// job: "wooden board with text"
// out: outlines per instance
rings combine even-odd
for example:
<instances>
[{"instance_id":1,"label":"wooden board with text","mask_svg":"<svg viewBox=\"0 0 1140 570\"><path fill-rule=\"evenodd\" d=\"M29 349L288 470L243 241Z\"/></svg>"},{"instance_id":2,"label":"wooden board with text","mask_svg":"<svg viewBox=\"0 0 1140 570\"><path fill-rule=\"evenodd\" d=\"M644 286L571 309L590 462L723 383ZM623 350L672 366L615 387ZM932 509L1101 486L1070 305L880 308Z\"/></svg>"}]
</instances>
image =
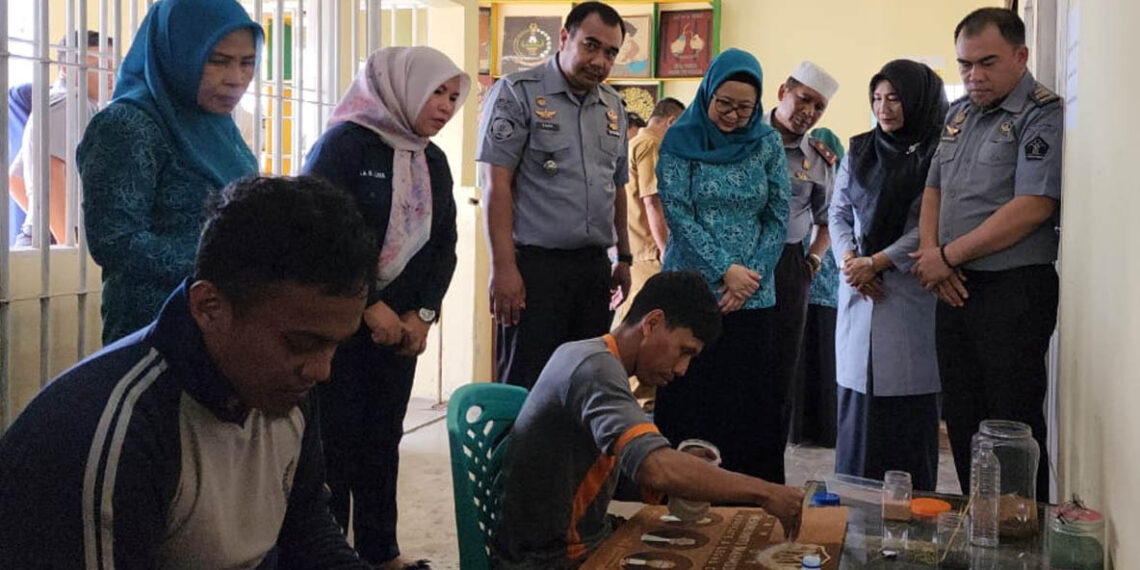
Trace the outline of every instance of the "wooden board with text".
<instances>
[{"instance_id":1,"label":"wooden board with text","mask_svg":"<svg viewBox=\"0 0 1140 570\"><path fill-rule=\"evenodd\" d=\"M594 552L581 568L585 570L630 570L647 568L681 570L800 570L802 557L807 554L820 554L825 570L837 570L845 534L848 510L843 507L805 509L800 534L795 542L784 542L783 528L776 518L757 508L713 507L706 518L695 523L683 523L668 516L666 507L654 506L645 508L624 524Z\"/></svg>"}]
</instances>

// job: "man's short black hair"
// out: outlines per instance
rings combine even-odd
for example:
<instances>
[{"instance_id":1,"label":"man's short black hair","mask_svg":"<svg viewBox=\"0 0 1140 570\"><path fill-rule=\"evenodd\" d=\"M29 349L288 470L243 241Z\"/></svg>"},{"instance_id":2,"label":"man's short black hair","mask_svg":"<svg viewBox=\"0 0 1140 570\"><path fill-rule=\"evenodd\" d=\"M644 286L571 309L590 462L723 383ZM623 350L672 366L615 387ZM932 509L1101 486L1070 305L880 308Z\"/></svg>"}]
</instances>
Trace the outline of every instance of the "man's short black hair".
<instances>
[{"instance_id":1,"label":"man's short black hair","mask_svg":"<svg viewBox=\"0 0 1140 570\"><path fill-rule=\"evenodd\" d=\"M1004 8L989 7L975 10L965 17L955 28L954 37L955 43L963 33L966 37L972 37L981 33L991 24L996 26L1001 36L1010 44L1015 47L1019 47L1025 45L1026 32L1024 23L1016 13Z\"/></svg>"},{"instance_id":2,"label":"man's short black hair","mask_svg":"<svg viewBox=\"0 0 1140 570\"><path fill-rule=\"evenodd\" d=\"M666 97L659 101L655 106L650 117L666 118L665 119L681 115L685 109L684 104L676 98Z\"/></svg>"},{"instance_id":3,"label":"man's short black hair","mask_svg":"<svg viewBox=\"0 0 1140 570\"><path fill-rule=\"evenodd\" d=\"M608 5L601 2L590 1L578 4L570 11L565 20L564 27L570 35L574 34L586 18L592 14L597 14L604 24L611 26L620 26L623 42L626 35L626 29L624 21L615 9Z\"/></svg>"},{"instance_id":4,"label":"man's short black hair","mask_svg":"<svg viewBox=\"0 0 1140 570\"><path fill-rule=\"evenodd\" d=\"M88 51L94 50L98 50L101 37L100 32L93 30L87 30L87 43ZM59 41L60 48L57 52L57 61L62 62L66 60L67 48L66 50L67 38L66 33ZM75 42L74 47L77 48L79 44L79 32L77 29L74 33ZM107 36L107 45L111 46L114 44L113 37Z\"/></svg>"},{"instance_id":5,"label":"man's short black hair","mask_svg":"<svg viewBox=\"0 0 1140 570\"><path fill-rule=\"evenodd\" d=\"M683 327L692 331L693 335L707 346L713 344L720 335L722 326L722 317L717 301L704 278L699 273L692 271L665 271L651 277L632 301L629 311L623 321L624 325L635 326L642 318L653 310L660 309L664 313L667 326L671 328Z\"/></svg>"},{"instance_id":6,"label":"man's short black hair","mask_svg":"<svg viewBox=\"0 0 1140 570\"><path fill-rule=\"evenodd\" d=\"M644 128L647 124L645 120L641 116L635 112L627 111L626 114L628 127Z\"/></svg>"},{"instance_id":7,"label":"man's short black hair","mask_svg":"<svg viewBox=\"0 0 1140 570\"><path fill-rule=\"evenodd\" d=\"M248 177L232 183L213 196L207 206L206 221L200 237L196 260L195 279L212 281L237 310L255 303L260 288L277 282L318 286L324 294L349 297L365 294L376 275L379 252L374 234L366 225L352 197L319 178L303 175L299 177Z\"/></svg>"}]
</instances>

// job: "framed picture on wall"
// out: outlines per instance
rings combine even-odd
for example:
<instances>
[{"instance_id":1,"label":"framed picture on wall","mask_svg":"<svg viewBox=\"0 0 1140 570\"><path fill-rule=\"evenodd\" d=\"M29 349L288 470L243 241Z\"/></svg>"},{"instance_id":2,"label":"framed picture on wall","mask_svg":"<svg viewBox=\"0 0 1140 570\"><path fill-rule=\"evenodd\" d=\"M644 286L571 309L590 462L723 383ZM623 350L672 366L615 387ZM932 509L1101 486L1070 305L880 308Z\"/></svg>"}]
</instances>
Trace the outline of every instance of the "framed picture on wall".
<instances>
[{"instance_id":1,"label":"framed picture on wall","mask_svg":"<svg viewBox=\"0 0 1140 570\"><path fill-rule=\"evenodd\" d=\"M562 25L560 16L548 17L506 16L504 20L503 34L500 45L500 58L499 73L503 75L517 71L533 68L541 64L558 50L559 33Z\"/></svg>"},{"instance_id":2,"label":"framed picture on wall","mask_svg":"<svg viewBox=\"0 0 1140 570\"><path fill-rule=\"evenodd\" d=\"M711 62L713 23L713 10L661 11L657 47L657 77L702 77Z\"/></svg>"},{"instance_id":3,"label":"framed picture on wall","mask_svg":"<svg viewBox=\"0 0 1140 570\"><path fill-rule=\"evenodd\" d=\"M660 83L640 83L624 82L611 84L619 93L625 102L627 110L637 114L644 120L648 120L660 96Z\"/></svg>"},{"instance_id":4,"label":"framed picture on wall","mask_svg":"<svg viewBox=\"0 0 1140 570\"><path fill-rule=\"evenodd\" d=\"M491 7L480 7L478 18L478 34L479 48L478 73L483 74L490 74L491 54Z\"/></svg>"},{"instance_id":5,"label":"framed picture on wall","mask_svg":"<svg viewBox=\"0 0 1140 570\"><path fill-rule=\"evenodd\" d=\"M653 19L651 15L636 15L634 16L623 16L626 32L625 38L611 71L610 77L617 78L646 78L651 76L652 41L653 33Z\"/></svg>"}]
</instances>

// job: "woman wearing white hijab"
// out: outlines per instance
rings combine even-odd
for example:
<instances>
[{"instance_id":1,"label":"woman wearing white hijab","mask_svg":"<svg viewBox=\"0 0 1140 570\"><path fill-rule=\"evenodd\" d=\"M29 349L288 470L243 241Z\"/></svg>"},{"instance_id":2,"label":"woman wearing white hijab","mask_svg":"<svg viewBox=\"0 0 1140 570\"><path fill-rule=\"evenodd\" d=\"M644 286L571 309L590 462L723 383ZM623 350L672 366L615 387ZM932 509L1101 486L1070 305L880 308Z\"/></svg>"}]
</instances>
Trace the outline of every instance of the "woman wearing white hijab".
<instances>
[{"instance_id":1,"label":"woman wearing white hijab","mask_svg":"<svg viewBox=\"0 0 1140 570\"><path fill-rule=\"evenodd\" d=\"M453 182L445 154L429 140L449 121L468 95L470 79L442 53L429 47L385 48L373 53L333 112L326 131L313 148L303 170L323 177L354 196L361 213L382 242L378 281L370 289L364 323L358 333L339 347L332 366L332 382L320 385L322 428L333 514L346 530L352 495L355 546L363 559L386 568L428 568L426 561L407 562L401 557L396 538L396 486L399 442L418 355L424 351L427 331L436 319L456 264L456 209L452 193Z\"/></svg>"}]
</instances>

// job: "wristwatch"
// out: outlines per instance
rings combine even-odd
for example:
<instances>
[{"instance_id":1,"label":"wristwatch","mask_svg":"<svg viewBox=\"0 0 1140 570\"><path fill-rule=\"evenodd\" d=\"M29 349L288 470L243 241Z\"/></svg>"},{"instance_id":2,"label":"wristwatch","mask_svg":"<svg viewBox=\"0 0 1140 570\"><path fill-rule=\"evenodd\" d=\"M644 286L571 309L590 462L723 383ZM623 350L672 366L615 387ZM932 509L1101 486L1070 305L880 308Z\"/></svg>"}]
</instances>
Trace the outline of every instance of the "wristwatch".
<instances>
[{"instance_id":1,"label":"wristwatch","mask_svg":"<svg viewBox=\"0 0 1140 570\"><path fill-rule=\"evenodd\" d=\"M822 265L822 258L818 255L813 253L809 253L808 257L808 261L812 266L813 272L817 272L821 269Z\"/></svg>"},{"instance_id":2,"label":"wristwatch","mask_svg":"<svg viewBox=\"0 0 1140 570\"><path fill-rule=\"evenodd\" d=\"M417 312L417 316L423 321L430 324L436 320L437 316L437 311L427 308L419 308Z\"/></svg>"}]
</instances>

